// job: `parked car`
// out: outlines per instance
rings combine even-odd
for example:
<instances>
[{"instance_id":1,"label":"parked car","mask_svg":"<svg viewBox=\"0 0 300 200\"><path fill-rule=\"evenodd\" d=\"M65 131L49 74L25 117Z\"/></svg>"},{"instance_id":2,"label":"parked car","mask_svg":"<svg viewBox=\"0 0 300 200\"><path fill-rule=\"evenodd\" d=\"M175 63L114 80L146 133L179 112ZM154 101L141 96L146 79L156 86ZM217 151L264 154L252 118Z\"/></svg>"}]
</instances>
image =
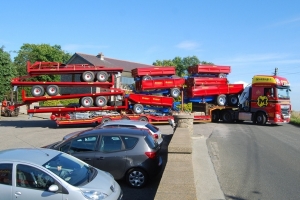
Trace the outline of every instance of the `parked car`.
<instances>
[{"instance_id":1,"label":"parked car","mask_svg":"<svg viewBox=\"0 0 300 200\"><path fill-rule=\"evenodd\" d=\"M113 127L111 128L101 128L79 132L75 135L56 144L45 146L45 148L53 148L70 154L80 159L97 168L111 173L116 180L119 180L124 178L129 185L135 188L141 188L147 183L149 178L158 174L162 166L162 159L160 155L160 147L153 137L148 129L130 128L121 128Z\"/></svg>"},{"instance_id":2,"label":"parked car","mask_svg":"<svg viewBox=\"0 0 300 200\"><path fill-rule=\"evenodd\" d=\"M43 199L59 200L66 199L78 200L95 199L121 200L123 194L119 185L108 172L101 171L72 156L62 152L50 149L36 148L17 148L17 149L0 150L0 187L1 195L0 199L10 200L15 199L32 199L36 200Z\"/></svg>"},{"instance_id":3,"label":"parked car","mask_svg":"<svg viewBox=\"0 0 300 200\"><path fill-rule=\"evenodd\" d=\"M111 120L113 121L108 121L97 126L93 129L97 129L105 127L113 127L132 128L145 128L149 130L154 138L161 147L163 140L162 134L159 129L159 128L153 125L148 122L144 121L132 120ZM68 138L73 136L73 135L77 134L82 131L78 131L78 132L71 133L67 135L63 138L64 140ZM90 128L89 130L91 130Z\"/></svg>"}]
</instances>

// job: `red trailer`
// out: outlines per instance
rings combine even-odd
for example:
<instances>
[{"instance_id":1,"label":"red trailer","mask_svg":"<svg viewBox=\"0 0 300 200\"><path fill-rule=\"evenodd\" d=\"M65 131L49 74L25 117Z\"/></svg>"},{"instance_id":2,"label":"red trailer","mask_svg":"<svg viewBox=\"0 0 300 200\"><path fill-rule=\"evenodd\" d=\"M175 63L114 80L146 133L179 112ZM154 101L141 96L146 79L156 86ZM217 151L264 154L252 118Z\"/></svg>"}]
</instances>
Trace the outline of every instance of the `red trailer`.
<instances>
[{"instance_id":1,"label":"red trailer","mask_svg":"<svg viewBox=\"0 0 300 200\"><path fill-rule=\"evenodd\" d=\"M191 74L215 74L220 76L218 77L224 77L224 75L229 74L231 71L231 67L229 66L211 65L196 65L188 67L188 73Z\"/></svg>"},{"instance_id":2,"label":"red trailer","mask_svg":"<svg viewBox=\"0 0 300 200\"><path fill-rule=\"evenodd\" d=\"M207 85L205 86L210 85L227 85L228 83L228 82L227 78L217 78L201 77L188 77L190 78L186 79L186 84L188 87L193 86L198 86L203 85L201 86Z\"/></svg>"},{"instance_id":3,"label":"red trailer","mask_svg":"<svg viewBox=\"0 0 300 200\"><path fill-rule=\"evenodd\" d=\"M181 78L173 78L171 79L167 79L151 80L147 80L137 81L135 85L136 85L136 91L138 92L142 92L154 90L159 90L166 89L170 90L169 93L171 97L177 98L180 94L181 89L182 89L185 82L185 79Z\"/></svg>"},{"instance_id":4,"label":"red trailer","mask_svg":"<svg viewBox=\"0 0 300 200\"><path fill-rule=\"evenodd\" d=\"M142 68L137 68L132 70L132 77L136 78L139 77L143 79L143 80L147 80L152 79L152 76L171 76L176 74L175 67L171 66L169 67L160 67Z\"/></svg>"},{"instance_id":5,"label":"red trailer","mask_svg":"<svg viewBox=\"0 0 300 200\"><path fill-rule=\"evenodd\" d=\"M224 84L222 85L215 85L203 86L199 86L191 87L187 88L187 96L190 97L195 97L208 96L226 94L240 94L242 93L244 88L243 84Z\"/></svg>"}]
</instances>

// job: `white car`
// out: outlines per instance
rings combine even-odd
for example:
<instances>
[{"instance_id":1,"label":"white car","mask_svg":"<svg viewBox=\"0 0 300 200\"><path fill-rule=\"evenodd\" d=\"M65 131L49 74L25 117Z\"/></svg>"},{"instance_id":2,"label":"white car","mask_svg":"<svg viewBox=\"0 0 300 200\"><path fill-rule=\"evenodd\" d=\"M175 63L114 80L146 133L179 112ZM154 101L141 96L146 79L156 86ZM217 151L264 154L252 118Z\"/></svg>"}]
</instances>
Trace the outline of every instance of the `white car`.
<instances>
[{"instance_id":1,"label":"white car","mask_svg":"<svg viewBox=\"0 0 300 200\"><path fill-rule=\"evenodd\" d=\"M145 128L149 130L159 145L161 146L161 145L163 141L162 133L160 132L159 128L153 125L148 122L144 121L132 120L111 120L113 121L108 121L96 127L96 128L111 127L120 127L127 128L125 127L131 128L135 127L136 128Z\"/></svg>"},{"instance_id":2,"label":"white car","mask_svg":"<svg viewBox=\"0 0 300 200\"><path fill-rule=\"evenodd\" d=\"M97 169L70 155L59 151L41 148L17 148L17 149L0 150L0 190L1 195L0 199L10 200L14 199L39 200L45 199L50 200L60 200L64 199L75 200L98 200L102 199L109 200L118 200L122 199L123 194L119 185L109 173Z\"/></svg>"}]
</instances>

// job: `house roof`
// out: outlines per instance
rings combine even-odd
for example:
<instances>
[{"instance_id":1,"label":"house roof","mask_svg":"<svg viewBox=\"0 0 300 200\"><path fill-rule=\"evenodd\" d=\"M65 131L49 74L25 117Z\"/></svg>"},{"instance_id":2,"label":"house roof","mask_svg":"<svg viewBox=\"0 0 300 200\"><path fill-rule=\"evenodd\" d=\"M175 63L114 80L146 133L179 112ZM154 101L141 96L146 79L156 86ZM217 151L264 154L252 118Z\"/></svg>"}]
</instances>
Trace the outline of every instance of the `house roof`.
<instances>
[{"instance_id":1,"label":"house roof","mask_svg":"<svg viewBox=\"0 0 300 200\"><path fill-rule=\"evenodd\" d=\"M133 62L115 59L113 58L104 57L103 54L94 55L90 55L81 53L75 53L70 59L67 63L67 64L77 57L80 57L86 61L87 61L87 64L90 64L95 66L114 67L119 67L123 68L124 71L131 72L132 69L138 68L155 67L152 65L150 65ZM103 55L103 59L99 58Z\"/></svg>"}]
</instances>

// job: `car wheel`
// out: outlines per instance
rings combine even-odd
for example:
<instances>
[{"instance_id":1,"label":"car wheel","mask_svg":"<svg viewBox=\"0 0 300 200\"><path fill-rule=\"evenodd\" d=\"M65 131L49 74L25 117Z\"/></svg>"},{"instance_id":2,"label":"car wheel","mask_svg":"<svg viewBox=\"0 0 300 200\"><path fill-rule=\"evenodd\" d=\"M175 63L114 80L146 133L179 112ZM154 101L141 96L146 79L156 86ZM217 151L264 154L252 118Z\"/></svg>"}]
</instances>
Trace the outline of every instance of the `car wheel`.
<instances>
[{"instance_id":1,"label":"car wheel","mask_svg":"<svg viewBox=\"0 0 300 200\"><path fill-rule=\"evenodd\" d=\"M34 85L36 86L33 86L31 90L32 96L37 97L43 96L45 92L43 87L39 85Z\"/></svg>"},{"instance_id":2,"label":"car wheel","mask_svg":"<svg viewBox=\"0 0 300 200\"><path fill-rule=\"evenodd\" d=\"M141 188L145 186L147 181L148 181L148 177L145 171L141 169L136 168L128 171L126 175L126 181L128 185L134 188Z\"/></svg>"}]
</instances>

